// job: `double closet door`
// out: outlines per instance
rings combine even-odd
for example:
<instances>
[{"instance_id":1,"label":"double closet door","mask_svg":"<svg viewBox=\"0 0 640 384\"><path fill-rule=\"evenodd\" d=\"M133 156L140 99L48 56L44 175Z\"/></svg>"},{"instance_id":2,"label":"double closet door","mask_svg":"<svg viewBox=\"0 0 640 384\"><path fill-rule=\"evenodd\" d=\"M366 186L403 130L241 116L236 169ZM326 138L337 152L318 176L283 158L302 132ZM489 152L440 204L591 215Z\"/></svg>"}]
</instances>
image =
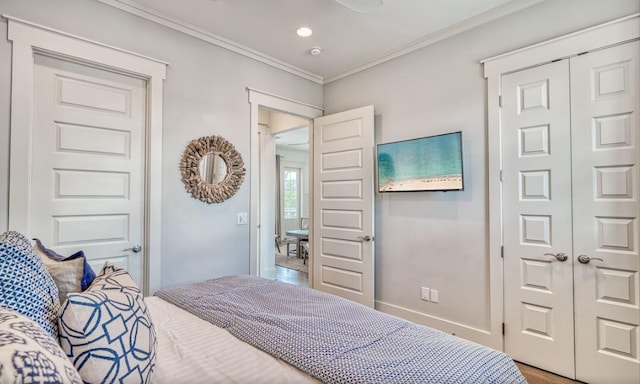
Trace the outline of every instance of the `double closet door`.
<instances>
[{"instance_id":1,"label":"double closet door","mask_svg":"<svg viewBox=\"0 0 640 384\"><path fill-rule=\"evenodd\" d=\"M572 378L591 383L640 383L640 350L639 213L640 166L639 129L639 61L640 44L636 41L504 75L501 80L501 126L503 173L503 210L505 351L516 360Z\"/></svg>"}]
</instances>

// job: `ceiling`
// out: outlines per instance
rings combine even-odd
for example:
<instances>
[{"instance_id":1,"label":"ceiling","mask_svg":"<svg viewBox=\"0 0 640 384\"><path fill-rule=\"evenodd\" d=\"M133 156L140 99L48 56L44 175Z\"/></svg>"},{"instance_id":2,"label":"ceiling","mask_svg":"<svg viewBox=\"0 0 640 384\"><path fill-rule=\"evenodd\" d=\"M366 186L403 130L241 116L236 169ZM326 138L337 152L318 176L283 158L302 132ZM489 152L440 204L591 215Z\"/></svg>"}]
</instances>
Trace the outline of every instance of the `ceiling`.
<instances>
[{"instance_id":1,"label":"ceiling","mask_svg":"<svg viewBox=\"0 0 640 384\"><path fill-rule=\"evenodd\" d=\"M276 134L275 139L277 147L290 149L302 151L308 151L309 149L308 139L309 133L309 126L305 126L300 128Z\"/></svg>"},{"instance_id":2,"label":"ceiling","mask_svg":"<svg viewBox=\"0 0 640 384\"><path fill-rule=\"evenodd\" d=\"M139 14L144 13L150 18L172 24L180 29L201 32L220 40L222 46L229 45L247 52L249 56L261 58L307 74L320 83L325 83L410 51L456 33L534 4L543 0L384 0L381 7L369 13L364 14L353 11L332 0L98 0ZM313 28L313 35L306 38L298 37L295 32L301 25ZM312 47L321 47L322 53L314 56L309 53Z\"/></svg>"}]
</instances>

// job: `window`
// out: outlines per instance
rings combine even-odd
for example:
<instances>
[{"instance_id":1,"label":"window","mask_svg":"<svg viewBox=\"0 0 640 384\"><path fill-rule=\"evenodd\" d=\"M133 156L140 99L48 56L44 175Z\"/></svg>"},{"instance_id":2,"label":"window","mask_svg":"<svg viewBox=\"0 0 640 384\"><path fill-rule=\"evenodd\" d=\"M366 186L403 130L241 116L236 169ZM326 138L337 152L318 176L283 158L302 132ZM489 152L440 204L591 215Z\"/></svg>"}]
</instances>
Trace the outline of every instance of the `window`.
<instances>
[{"instance_id":1,"label":"window","mask_svg":"<svg viewBox=\"0 0 640 384\"><path fill-rule=\"evenodd\" d=\"M287 220L298 219L300 215L299 212L300 204L300 169L296 168L289 168L285 167L284 170L283 184L284 210L284 219Z\"/></svg>"}]
</instances>

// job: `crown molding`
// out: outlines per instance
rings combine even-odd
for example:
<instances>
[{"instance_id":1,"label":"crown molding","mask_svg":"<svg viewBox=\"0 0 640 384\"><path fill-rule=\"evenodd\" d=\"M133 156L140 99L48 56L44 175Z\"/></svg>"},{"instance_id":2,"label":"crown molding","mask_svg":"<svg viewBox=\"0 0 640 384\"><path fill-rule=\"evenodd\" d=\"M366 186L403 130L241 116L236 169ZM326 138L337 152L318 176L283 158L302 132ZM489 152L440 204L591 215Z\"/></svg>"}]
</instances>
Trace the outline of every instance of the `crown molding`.
<instances>
[{"instance_id":1,"label":"crown molding","mask_svg":"<svg viewBox=\"0 0 640 384\"><path fill-rule=\"evenodd\" d=\"M435 33L427 35L406 45L376 59L355 67L339 74L324 78L323 85L349 76L423 48L453 36L511 14L532 6L546 0L514 0L507 3L473 16L448 27Z\"/></svg>"},{"instance_id":2,"label":"crown molding","mask_svg":"<svg viewBox=\"0 0 640 384\"><path fill-rule=\"evenodd\" d=\"M514 0L459 22L436 33L427 35L415 41L388 53L374 60L369 61L333 76L323 77L282 61L258 51L207 31L201 28L161 13L157 11L139 4L132 0L96 0L102 3L116 8L207 42L295 75L322 85L341 79L394 59L425 47L455 35L527 8L546 0Z\"/></svg>"},{"instance_id":3,"label":"crown molding","mask_svg":"<svg viewBox=\"0 0 640 384\"><path fill-rule=\"evenodd\" d=\"M230 40L214 34L196 26L163 14L157 11L141 5L129 0L97 0L97 1L164 26L183 33L228 50L306 79L322 85L324 79L320 76L302 69Z\"/></svg>"}]
</instances>

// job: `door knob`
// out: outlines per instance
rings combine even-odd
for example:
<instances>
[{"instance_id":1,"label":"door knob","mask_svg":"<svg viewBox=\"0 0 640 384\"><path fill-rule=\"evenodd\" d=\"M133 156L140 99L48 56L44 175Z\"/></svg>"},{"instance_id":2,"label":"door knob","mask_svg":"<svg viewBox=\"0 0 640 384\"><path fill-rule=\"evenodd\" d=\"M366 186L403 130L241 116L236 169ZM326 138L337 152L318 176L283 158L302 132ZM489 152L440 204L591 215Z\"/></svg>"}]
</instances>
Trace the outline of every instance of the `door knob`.
<instances>
[{"instance_id":1,"label":"door knob","mask_svg":"<svg viewBox=\"0 0 640 384\"><path fill-rule=\"evenodd\" d=\"M588 264L591 260L594 260L605 261L601 258L592 258L586 255L582 254L577 257L577 258L580 263L584 264Z\"/></svg>"},{"instance_id":2,"label":"door knob","mask_svg":"<svg viewBox=\"0 0 640 384\"><path fill-rule=\"evenodd\" d=\"M373 240L373 237L371 237L367 235L366 236L362 237L364 236L358 236L357 239L358 239L362 242L368 242Z\"/></svg>"},{"instance_id":3,"label":"door knob","mask_svg":"<svg viewBox=\"0 0 640 384\"><path fill-rule=\"evenodd\" d=\"M140 245L137 245L131 248L124 249L123 252L132 251L134 253L139 253L141 250L142 249Z\"/></svg>"},{"instance_id":4,"label":"door knob","mask_svg":"<svg viewBox=\"0 0 640 384\"><path fill-rule=\"evenodd\" d=\"M567 260L568 258L568 256L561 252L556 254L550 253L546 253L543 255L548 256L552 256L556 258L559 261L563 262Z\"/></svg>"}]
</instances>

